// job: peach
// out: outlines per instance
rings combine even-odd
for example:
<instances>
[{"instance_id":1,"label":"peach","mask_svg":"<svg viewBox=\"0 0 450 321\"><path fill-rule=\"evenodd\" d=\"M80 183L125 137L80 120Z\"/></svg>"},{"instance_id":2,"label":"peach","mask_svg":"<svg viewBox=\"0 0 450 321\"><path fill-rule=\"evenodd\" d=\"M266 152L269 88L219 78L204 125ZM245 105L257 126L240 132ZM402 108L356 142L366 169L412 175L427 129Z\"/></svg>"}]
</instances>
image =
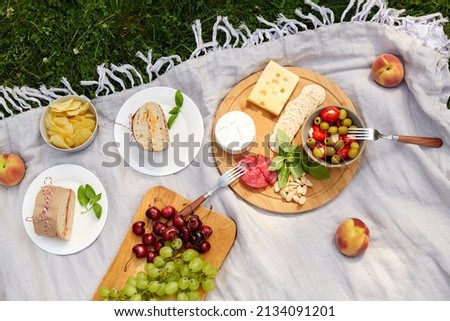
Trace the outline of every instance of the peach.
<instances>
[{"instance_id":1,"label":"peach","mask_svg":"<svg viewBox=\"0 0 450 321\"><path fill-rule=\"evenodd\" d=\"M339 224L335 236L336 245L339 251L343 254L350 257L354 257L359 255L364 252L367 248L369 244L369 230L366 224L361 220L357 218L348 218Z\"/></svg>"},{"instance_id":2,"label":"peach","mask_svg":"<svg viewBox=\"0 0 450 321\"><path fill-rule=\"evenodd\" d=\"M404 77L404 69L403 64L397 56L390 54L385 53L378 56L373 62L371 69L371 75L374 80L382 86L390 88L396 86L400 84Z\"/></svg>"},{"instance_id":3,"label":"peach","mask_svg":"<svg viewBox=\"0 0 450 321\"><path fill-rule=\"evenodd\" d=\"M0 185L9 186L15 186L21 182L25 174L25 165L21 157L15 154L0 154Z\"/></svg>"}]
</instances>

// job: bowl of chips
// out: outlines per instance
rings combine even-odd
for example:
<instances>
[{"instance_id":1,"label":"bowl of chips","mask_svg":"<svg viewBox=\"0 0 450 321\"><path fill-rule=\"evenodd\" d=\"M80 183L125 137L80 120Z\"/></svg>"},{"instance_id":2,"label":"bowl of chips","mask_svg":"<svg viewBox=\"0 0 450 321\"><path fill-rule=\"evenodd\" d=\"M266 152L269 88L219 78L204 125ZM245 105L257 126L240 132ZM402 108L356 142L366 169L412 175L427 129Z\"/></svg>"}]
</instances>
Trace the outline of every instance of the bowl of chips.
<instances>
[{"instance_id":1,"label":"bowl of chips","mask_svg":"<svg viewBox=\"0 0 450 321\"><path fill-rule=\"evenodd\" d=\"M91 101L80 96L68 95L54 100L44 111L41 116L40 125L40 131L44 141L52 147L58 150L72 152L79 151L84 149L91 144L95 137L97 132L97 113L95 108Z\"/></svg>"}]
</instances>

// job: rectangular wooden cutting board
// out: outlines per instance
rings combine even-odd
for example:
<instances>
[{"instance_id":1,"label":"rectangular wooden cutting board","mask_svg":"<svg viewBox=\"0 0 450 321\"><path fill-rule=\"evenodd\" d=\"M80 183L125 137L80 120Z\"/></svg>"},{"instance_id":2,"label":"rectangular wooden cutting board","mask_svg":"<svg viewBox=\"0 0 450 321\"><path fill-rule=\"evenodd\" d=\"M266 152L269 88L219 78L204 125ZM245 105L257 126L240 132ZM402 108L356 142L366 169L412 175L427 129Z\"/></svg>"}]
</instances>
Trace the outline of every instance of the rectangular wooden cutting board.
<instances>
[{"instance_id":1,"label":"rectangular wooden cutting board","mask_svg":"<svg viewBox=\"0 0 450 321\"><path fill-rule=\"evenodd\" d=\"M162 186L157 186L150 189L144 196L137 210L133 219L130 223L130 227L119 250L119 251L99 285L96 292L93 297L93 301L102 299L98 293L98 289L103 286L110 288L115 287L121 289L127 281L128 277L136 275L139 271L143 271L146 261L145 259L137 259L135 256L127 265L127 261L132 257L132 247L136 244L141 242L141 237L134 234L131 229L131 225L137 221L149 222L145 214L148 207L155 205L160 209L165 205L172 205L178 210L184 208L190 201L182 196L173 191ZM213 229L213 233L208 240L211 244L211 251L201 255L203 259L213 264L219 269L232 246L236 236L236 225L234 221L229 218L210 209L202 206L195 210L195 214L199 216L203 223L208 225ZM207 293L201 291L201 298L204 299ZM123 269L127 266L126 271ZM216 287L220 287L219 283Z\"/></svg>"}]
</instances>

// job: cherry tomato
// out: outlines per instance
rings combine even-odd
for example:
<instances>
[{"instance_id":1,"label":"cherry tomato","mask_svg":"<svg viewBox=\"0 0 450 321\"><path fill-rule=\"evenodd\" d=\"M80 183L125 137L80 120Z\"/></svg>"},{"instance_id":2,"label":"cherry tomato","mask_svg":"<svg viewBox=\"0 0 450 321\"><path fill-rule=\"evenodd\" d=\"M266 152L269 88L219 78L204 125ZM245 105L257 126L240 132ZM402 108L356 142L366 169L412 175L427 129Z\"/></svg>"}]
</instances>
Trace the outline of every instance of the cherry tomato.
<instances>
[{"instance_id":1,"label":"cherry tomato","mask_svg":"<svg viewBox=\"0 0 450 321\"><path fill-rule=\"evenodd\" d=\"M350 146L346 145L344 147L337 151L336 150L336 154L340 156L342 160L344 160L348 158L348 153L350 149Z\"/></svg>"},{"instance_id":2,"label":"cherry tomato","mask_svg":"<svg viewBox=\"0 0 450 321\"><path fill-rule=\"evenodd\" d=\"M323 142L328 135L327 132L321 129L320 128L319 126L315 125L312 126L313 131L312 136L317 142Z\"/></svg>"},{"instance_id":3,"label":"cherry tomato","mask_svg":"<svg viewBox=\"0 0 450 321\"><path fill-rule=\"evenodd\" d=\"M340 135L340 139L344 141L345 145L349 145L353 142L358 141L355 139L351 139L347 137L349 136L345 135Z\"/></svg>"},{"instance_id":4,"label":"cherry tomato","mask_svg":"<svg viewBox=\"0 0 450 321\"><path fill-rule=\"evenodd\" d=\"M329 123L333 123L338 120L340 111L339 110L338 108L334 106L331 106L326 108L321 111L320 116L323 122L324 121Z\"/></svg>"}]
</instances>

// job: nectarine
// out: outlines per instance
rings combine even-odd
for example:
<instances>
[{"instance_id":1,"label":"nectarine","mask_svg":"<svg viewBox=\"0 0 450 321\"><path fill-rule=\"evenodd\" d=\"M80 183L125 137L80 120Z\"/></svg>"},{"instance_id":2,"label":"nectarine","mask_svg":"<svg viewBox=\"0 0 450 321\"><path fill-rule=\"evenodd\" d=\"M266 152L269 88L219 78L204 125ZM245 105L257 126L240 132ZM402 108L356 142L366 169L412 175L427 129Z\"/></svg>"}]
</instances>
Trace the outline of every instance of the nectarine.
<instances>
[{"instance_id":1,"label":"nectarine","mask_svg":"<svg viewBox=\"0 0 450 321\"><path fill-rule=\"evenodd\" d=\"M22 180L25 174L25 165L21 157L15 154L0 154L0 185L9 186L13 186L19 184Z\"/></svg>"},{"instance_id":2,"label":"nectarine","mask_svg":"<svg viewBox=\"0 0 450 321\"><path fill-rule=\"evenodd\" d=\"M400 59L396 56L391 54L381 54L373 61L371 69L371 76L376 82L382 86L390 88L390 87L394 87L400 84L404 77L404 69L403 64Z\"/></svg>"},{"instance_id":3,"label":"nectarine","mask_svg":"<svg viewBox=\"0 0 450 321\"><path fill-rule=\"evenodd\" d=\"M367 226L364 222L357 218L348 218L339 224L335 236L336 245L340 252L345 255L350 257L354 257L364 252L367 248L369 244L369 230Z\"/></svg>"}]
</instances>

